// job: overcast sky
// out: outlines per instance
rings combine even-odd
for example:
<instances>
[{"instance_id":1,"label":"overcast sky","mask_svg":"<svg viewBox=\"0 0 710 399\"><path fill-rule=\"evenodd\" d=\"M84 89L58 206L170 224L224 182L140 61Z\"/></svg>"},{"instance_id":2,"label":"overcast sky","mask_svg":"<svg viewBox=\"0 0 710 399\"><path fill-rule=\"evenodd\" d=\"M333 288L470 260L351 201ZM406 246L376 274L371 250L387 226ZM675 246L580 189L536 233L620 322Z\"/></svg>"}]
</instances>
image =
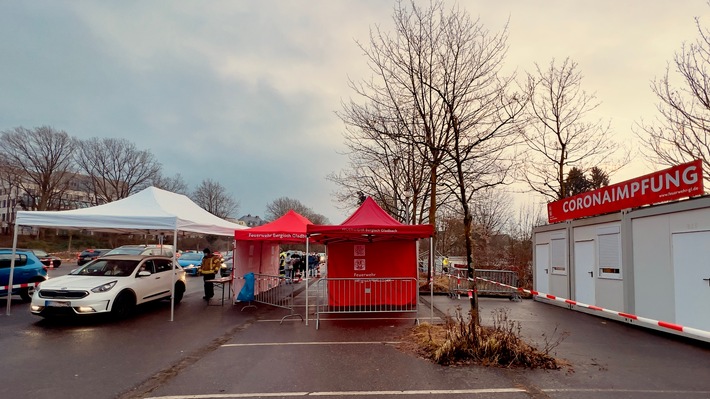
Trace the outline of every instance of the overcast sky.
<instances>
[{"instance_id":1,"label":"overcast sky","mask_svg":"<svg viewBox=\"0 0 710 399\"><path fill-rule=\"evenodd\" d=\"M0 130L48 125L82 139L94 137L125 138L154 154L168 177L179 173L192 190L205 178L217 179L241 204L239 214L264 215L266 205L282 195L296 199L339 224L352 210L340 210L330 195L335 188L324 176L345 166L346 158L341 156L343 124L335 114L352 94L346 80L367 78L366 62L354 41L367 41L370 28L376 25L390 31L394 1L378 0L198 1L51 1L2 1L0 7ZM661 76L683 42L697 39L694 17L700 17L706 27L710 26L710 7L705 0L597 0L593 1L471 0L458 3L492 31L499 31L509 19L509 49L505 70L532 71L535 63L546 65L553 59L571 58L579 64L585 91L594 92L602 103L595 116L611 120L613 131L630 142L635 139L630 129L636 120L656 117L655 98L648 87L653 78ZM663 168L636 161L612 177L613 183Z\"/></svg>"}]
</instances>

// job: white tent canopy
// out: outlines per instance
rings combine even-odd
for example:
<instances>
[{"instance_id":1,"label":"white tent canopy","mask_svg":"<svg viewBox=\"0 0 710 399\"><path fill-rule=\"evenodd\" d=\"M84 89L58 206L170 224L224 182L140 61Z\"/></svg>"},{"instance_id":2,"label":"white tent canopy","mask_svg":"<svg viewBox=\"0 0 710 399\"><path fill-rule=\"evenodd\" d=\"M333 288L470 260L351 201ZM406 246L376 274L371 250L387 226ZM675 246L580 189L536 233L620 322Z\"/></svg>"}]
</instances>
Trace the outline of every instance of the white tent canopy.
<instances>
[{"instance_id":1,"label":"white tent canopy","mask_svg":"<svg viewBox=\"0 0 710 399\"><path fill-rule=\"evenodd\" d=\"M177 244L177 235L178 231L227 236L234 236L234 231L248 227L227 221L209 213L184 195L174 193L153 187L149 187L126 198L102 205L81 209L61 211L18 211L15 221L15 230L13 242L13 255L9 280L9 288L7 304L7 314L10 314L10 299L14 268L14 253L17 246L18 226L27 226L68 229L82 229L105 232L130 233L162 233L173 234L175 248ZM174 302L171 298L171 320L173 320Z\"/></svg>"},{"instance_id":2,"label":"white tent canopy","mask_svg":"<svg viewBox=\"0 0 710 399\"><path fill-rule=\"evenodd\" d=\"M184 195L174 193L153 187L149 187L126 198L102 205L81 209L61 211L18 211L15 222L16 226L32 226L50 228L75 229L83 229L95 231L127 233L136 232L159 232L172 233L176 231L185 231L211 235L233 236L235 230L248 228L241 225L227 221L209 213Z\"/></svg>"}]
</instances>

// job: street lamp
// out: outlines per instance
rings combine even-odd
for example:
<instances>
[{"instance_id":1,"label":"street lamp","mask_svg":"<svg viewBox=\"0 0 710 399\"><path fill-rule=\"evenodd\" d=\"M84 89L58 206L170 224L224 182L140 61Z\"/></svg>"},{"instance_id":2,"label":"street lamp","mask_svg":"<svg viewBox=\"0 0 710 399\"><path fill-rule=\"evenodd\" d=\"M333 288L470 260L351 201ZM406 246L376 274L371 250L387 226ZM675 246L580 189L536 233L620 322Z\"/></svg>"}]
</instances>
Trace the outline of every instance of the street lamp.
<instances>
[{"instance_id":1,"label":"street lamp","mask_svg":"<svg viewBox=\"0 0 710 399\"><path fill-rule=\"evenodd\" d=\"M410 224L410 214L409 210L410 204L409 206L410 199L412 196L412 192L409 190L405 190L403 193L404 197L405 215L405 224Z\"/></svg>"}]
</instances>

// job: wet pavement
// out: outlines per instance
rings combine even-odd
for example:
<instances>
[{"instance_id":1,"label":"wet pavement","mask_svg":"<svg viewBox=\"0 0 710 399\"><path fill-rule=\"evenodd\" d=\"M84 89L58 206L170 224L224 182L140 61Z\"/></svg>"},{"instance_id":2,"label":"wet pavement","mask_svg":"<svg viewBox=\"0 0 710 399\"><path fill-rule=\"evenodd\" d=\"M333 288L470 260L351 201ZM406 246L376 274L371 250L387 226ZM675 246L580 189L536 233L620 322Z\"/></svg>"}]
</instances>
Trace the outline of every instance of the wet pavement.
<instances>
[{"instance_id":1,"label":"wet pavement","mask_svg":"<svg viewBox=\"0 0 710 399\"><path fill-rule=\"evenodd\" d=\"M155 378L135 390L131 396L168 399L187 398L244 398L316 396L328 398L341 398L406 396L438 398L710 398L710 349L707 344L657 332L526 299L516 302L503 298L480 298L480 311L483 324L492 324L492 313L505 309L509 320L519 323L521 337L539 348L547 348L564 366L559 370L510 369L476 366L447 367L434 364L400 348L403 335L416 321L440 323L444 315L454 315L457 309L467 312L469 299L422 295L418 314L359 315L327 317L316 330L314 315L309 315L308 324L299 317L284 317L289 311L259 305L255 308L244 308L243 303L225 307L224 312L250 312L255 317L240 328L232 330L204 352L197 361L172 369L170 378ZM305 289L297 291L295 313L305 314Z\"/></svg>"}]
</instances>

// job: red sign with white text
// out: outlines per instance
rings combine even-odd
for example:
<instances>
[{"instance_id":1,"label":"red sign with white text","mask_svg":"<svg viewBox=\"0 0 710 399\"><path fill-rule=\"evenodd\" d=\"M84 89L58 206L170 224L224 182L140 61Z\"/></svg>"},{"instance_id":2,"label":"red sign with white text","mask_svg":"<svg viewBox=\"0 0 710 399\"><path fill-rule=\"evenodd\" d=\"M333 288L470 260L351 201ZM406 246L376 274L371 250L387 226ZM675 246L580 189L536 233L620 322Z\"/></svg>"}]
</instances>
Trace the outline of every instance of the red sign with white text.
<instances>
[{"instance_id":1,"label":"red sign with white text","mask_svg":"<svg viewBox=\"0 0 710 399\"><path fill-rule=\"evenodd\" d=\"M553 223L573 219L618 211L624 209L632 208L655 203L670 201L686 197L701 195L704 193L703 183L702 160L696 160L691 162L598 189L553 202L548 203L548 222Z\"/></svg>"}]
</instances>

